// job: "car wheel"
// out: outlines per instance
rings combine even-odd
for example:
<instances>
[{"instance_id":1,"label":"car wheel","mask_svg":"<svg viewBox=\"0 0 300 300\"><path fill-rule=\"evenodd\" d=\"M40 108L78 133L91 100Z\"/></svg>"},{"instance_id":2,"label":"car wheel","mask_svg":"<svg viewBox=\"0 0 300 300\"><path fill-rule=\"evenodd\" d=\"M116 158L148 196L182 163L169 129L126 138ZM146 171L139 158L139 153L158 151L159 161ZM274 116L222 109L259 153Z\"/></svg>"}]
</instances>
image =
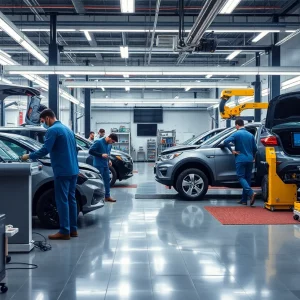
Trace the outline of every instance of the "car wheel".
<instances>
[{"instance_id":1,"label":"car wheel","mask_svg":"<svg viewBox=\"0 0 300 300\"><path fill-rule=\"evenodd\" d=\"M177 189L176 185L175 184L172 186L176 192L178 192Z\"/></svg>"},{"instance_id":2,"label":"car wheel","mask_svg":"<svg viewBox=\"0 0 300 300\"><path fill-rule=\"evenodd\" d=\"M262 194L263 201L266 202L268 201L268 175L265 175L262 180L261 186Z\"/></svg>"},{"instance_id":3,"label":"car wheel","mask_svg":"<svg viewBox=\"0 0 300 300\"><path fill-rule=\"evenodd\" d=\"M58 212L55 201L55 192L53 187L42 194L38 200L36 209L38 218L44 227L51 229L59 229L59 217ZM77 201L77 213L79 214L80 210L79 206Z\"/></svg>"},{"instance_id":4,"label":"car wheel","mask_svg":"<svg viewBox=\"0 0 300 300\"><path fill-rule=\"evenodd\" d=\"M200 200L206 195L208 187L208 180L206 175L201 171L197 169L189 169L184 171L179 175L176 183L176 187L179 194L184 198L188 200Z\"/></svg>"},{"instance_id":5,"label":"car wheel","mask_svg":"<svg viewBox=\"0 0 300 300\"><path fill-rule=\"evenodd\" d=\"M115 183L117 179L117 173L113 166L112 165L109 169L110 181L110 185L111 187L114 186Z\"/></svg>"}]
</instances>

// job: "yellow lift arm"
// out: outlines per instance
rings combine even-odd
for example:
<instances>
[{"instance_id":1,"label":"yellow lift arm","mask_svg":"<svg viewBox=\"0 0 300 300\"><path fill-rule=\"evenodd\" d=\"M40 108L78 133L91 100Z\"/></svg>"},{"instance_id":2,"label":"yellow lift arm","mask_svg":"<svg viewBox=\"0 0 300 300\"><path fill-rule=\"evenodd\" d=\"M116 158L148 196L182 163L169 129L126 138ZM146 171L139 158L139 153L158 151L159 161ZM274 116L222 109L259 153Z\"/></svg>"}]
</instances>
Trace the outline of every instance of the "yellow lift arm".
<instances>
[{"instance_id":1,"label":"yellow lift arm","mask_svg":"<svg viewBox=\"0 0 300 300\"><path fill-rule=\"evenodd\" d=\"M231 108L227 106L226 107L226 102L233 96L249 96L249 97L254 95L254 89L250 88L246 89L227 89L222 91L220 105L219 104L220 114L222 119L232 119L238 117L239 117L242 112L243 111L249 109L267 109L268 107L268 103L246 103L238 105L235 107Z\"/></svg>"}]
</instances>

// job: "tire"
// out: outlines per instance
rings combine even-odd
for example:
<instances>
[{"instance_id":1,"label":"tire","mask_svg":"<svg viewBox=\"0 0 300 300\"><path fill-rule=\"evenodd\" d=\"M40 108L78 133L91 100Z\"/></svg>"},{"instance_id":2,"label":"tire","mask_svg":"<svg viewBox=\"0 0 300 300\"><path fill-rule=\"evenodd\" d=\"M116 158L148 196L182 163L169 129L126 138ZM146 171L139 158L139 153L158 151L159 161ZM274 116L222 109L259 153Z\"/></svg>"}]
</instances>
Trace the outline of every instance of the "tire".
<instances>
[{"instance_id":1,"label":"tire","mask_svg":"<svg viewBox=\"0 0 300 300\"><path fill-rule=\"evenodd\" d=\"M38 200L36 209L37 215L41 223L45 228L54 229L59 229L59 218L57 209L55 201L55 195L54 188L51 188L43 193ZM80 210L79 204L77 200L77 212L79 216Z\"/></svg>"},{"instance_id":2,"label":"tire","mask_svg":"<svg viewBox=\"0 0 300 300\"><path fill-rule=\"evenodd\" d=\"M111 187L114 186L115 183L117 179L117 173L113 166L112 165L109 169L110 173L110 185Z\"/></svg>"},{"instance_id":3,"label":"tire","mask_svg":"<svg viewBox=\"0 0 300 300\"><path fill-rule=\"evenodd\" d=\"M268 175L265 175L262 180L261 186L262 194L262 198L264 202L267 202L268 200Z\"/></svg>"},{"instance_id":4,"label":"tire","mask_svg":"<svg viewBox=\"0 0 300 300\"><path fill-rule=\"evenodd\" d=\"M177 189L176 185L175 184L172 186L176 192L178 192Z\"/></svg>"},{"instance_id":5,"label":"tire","mask_svg":"<svg viewBox=\"0 0 300 300\"><path fill-rule=\"evenodd\" d=\"M203 199L207 192L208 188L208 179L206 175L200 170L196 169L188 169L179 174L179 175L177 179L176 186L179 195L185 199L190 200L198 200ZM195 183L200 182L197 184Z\"/></svg>"}]
</instances>

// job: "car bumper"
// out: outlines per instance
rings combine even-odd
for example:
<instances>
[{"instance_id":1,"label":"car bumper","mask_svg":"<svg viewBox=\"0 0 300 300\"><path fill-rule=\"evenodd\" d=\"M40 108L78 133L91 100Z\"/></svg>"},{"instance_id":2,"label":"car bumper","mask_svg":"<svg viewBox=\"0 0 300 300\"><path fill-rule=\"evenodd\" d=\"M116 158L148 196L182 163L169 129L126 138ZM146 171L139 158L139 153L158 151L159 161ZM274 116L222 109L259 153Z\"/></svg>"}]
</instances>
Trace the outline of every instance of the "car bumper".
<instances>
[{"instance_id":1,"label":"car bumper","mask_svg":"<svg viewBox=\"0 0 300 300\"><path fill-rule=\"evenodd\" d=\"M82 206L82 210L83 214L85 214L94 210L101 208L105 205L105 190L103 182L101 179L88 179L86 182L79 186L77 186L77 188L81 196L82 201L80 201L84 204Z\"/></svg>"},{"instance_id":2,"label":"car bumper","mask_svg":"<svg viewBox=\"0 0 300 300\"><path fill-rule=\"evenodd\" d=\"M132 162L128 162L118 161L114 164L116 165L113 165L118 174L118 178L120 181L123 180L127 179L133 176L133 164Z\"/></svg>"},{"instance_id":3,"label":"car bumper","mask_svg":"<svg viewBox=\"0 0 300 300\"><path fill-rule=\"evenodd\" d=\"M290 184L297 184L299 187L300 183L300 161L298 162L293 162L287 161L289 162L284 162L278 165L277 168L277 174L282 178L285 183Z\"/></svg>"},{"instance_id":4,"label":"car bumper","mask_svg":"<svg viewBox=\"0 0 300 300\"><path fill-rule=\"evenodd\" d=\"M155 180L160 183L164 185L171 186L173 185L172 179L173 165L168 163L159 161L159 162L156 163L154 167Z\"/></svg>"}]
</instances>

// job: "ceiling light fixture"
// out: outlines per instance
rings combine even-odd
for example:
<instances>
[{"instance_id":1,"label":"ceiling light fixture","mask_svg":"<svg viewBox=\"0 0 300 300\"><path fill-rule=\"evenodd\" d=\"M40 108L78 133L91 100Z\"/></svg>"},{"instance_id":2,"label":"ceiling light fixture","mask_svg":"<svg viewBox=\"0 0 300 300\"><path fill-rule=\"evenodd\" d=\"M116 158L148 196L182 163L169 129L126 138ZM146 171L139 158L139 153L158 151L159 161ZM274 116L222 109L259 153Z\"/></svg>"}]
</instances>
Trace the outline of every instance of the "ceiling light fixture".
<instances>
[{"instance_id":1,"label":"ceiling light fixture","mask_svg":"<svg viewBox=\"0 0 300 300\"><path fill-rule=\"evenodd\" d=\"M127 74L123 74L124 79L125 78L129 78L129 75Z\"/></svg>"},{"instance_id":2,"label":"ceiling light fixture","mask_svg":"<svg viewBox=\"0 0 300 300\"><path fill-rule=\"evenodd\" d=\"M231 60L241 53L243 51L241 50L237 50L233 52L225 58L227 59L225 60Z\"/></svg>"},{"instance_id":3,"label":"ceiling light fixture","mask_svg":"<svg viewBox=\"0 0 300 300\"><path fill-rule=\"evenodd\" d=\"M300 29L299 29L295 31L290 34L286 37L281 40L274 45L279 46L283 44L291 39L300 33Z\"/></svg>"},{"instance_id":4,"label":"ceiling light fixture","mask_svg":"<svg viewBox=\"0 0 300 300\"><path fill-rule=\"evenodd\" d=\"M130 91L130 87L125 87L125 91L129 92Z\"/></svg>"},{"instance_id":5,"label":"ceiling light fixture","mask_svg":"<svg viewBox=\"0 0 300 300\"><path fill-rule=\"evenodd\" d=\"M90 35L88 31L84 31L85 36L88 41L92 41L91 35Z\"/></svg>"},{"instance_id":6,"label":"ceiling light fixture","mask_svg":"<svg viewBox=\"0 0 300 300\"><path fill-rule=\"evenodd\" d=\"M207 80L208 79L212 77L213 75L214 74L209 74L207 75L206 76Z\"/></svg>"},{"instance_id":7,"label":"ceiling light fixture","mask_svg":"<svg viewBox=\"0 0 300 300\"><path fill-rule=\"evenodd\" d=\"M68 74L64 74L64 75L66 78L70 78L72 76Z\"/></svg>"},{"instance_id":8,"label":"ceiling light fixture","mask_svg":"<svg viewBox=\"0 0 300 300\"><path fill-rule=\"evenodd\" d=\"M223 7L220 12L220 14L231 14L236 7L237 7L241 0L227 0L227 1Z\"/></svg>"},{"instance_id":9,"label":"ceiling light fixture","mask_svg":"<svg viewBox=\"0 0 300 300\"><path fill-rule=\"evenodd\" d=\"M103 87L101 87L102 91L105 92L105 88Z\"/></svg>"},{"instance_id":10,"label":"ceiling light fixture","mask_svg":"<svg viewBox=\"0 0 300 300\"><path fill-rule=\"evenodd\" d=\"M259 41L263 38L268 34L269 34L269 31L266 31L262 32L253 39L252 42L255 43Z\"/></svg>"},{"instance_id":11,"label":"ceiling light fixture","mask_svg":"<svg viewBox=\"0 0 300 300\"><path fill-rule=\"evenodd\" d=\"M187 92L192 88L190 87L186 87L185 90Z\"/></svg>"},{"instance_id":12,"label":"ceiling light fixture","mask_svg":"<svg viewBox=\"0 0 300 300\"><path fill-rule=\"evenodd\" d=\"M128 59L129 55L128 46L120 46L120 50L121 58Z\"/></svg>"},{"instance_id":13,"label":"ceiling light fixture","mask_svg":"<svg viewBox=\"0 0 300 300\"><path fill-rule=\"evenodd\" d=\"M0 28L4 31L12 38L23 47L30 53L44 64L47 63L48 59L46 55L29 39L5 16L1 11L0 14Z\"/></svg>"},{"instance_id":14,"label":"ceiling light fixture","mask_svg":"<svg viewBox=\"0 0 300 300\"><path fill-rule=\"evenodd\" d=\"M135 11L135 0L120 0L121 12L124 13L134 13Z\"/></svg>"}]
</instances>

